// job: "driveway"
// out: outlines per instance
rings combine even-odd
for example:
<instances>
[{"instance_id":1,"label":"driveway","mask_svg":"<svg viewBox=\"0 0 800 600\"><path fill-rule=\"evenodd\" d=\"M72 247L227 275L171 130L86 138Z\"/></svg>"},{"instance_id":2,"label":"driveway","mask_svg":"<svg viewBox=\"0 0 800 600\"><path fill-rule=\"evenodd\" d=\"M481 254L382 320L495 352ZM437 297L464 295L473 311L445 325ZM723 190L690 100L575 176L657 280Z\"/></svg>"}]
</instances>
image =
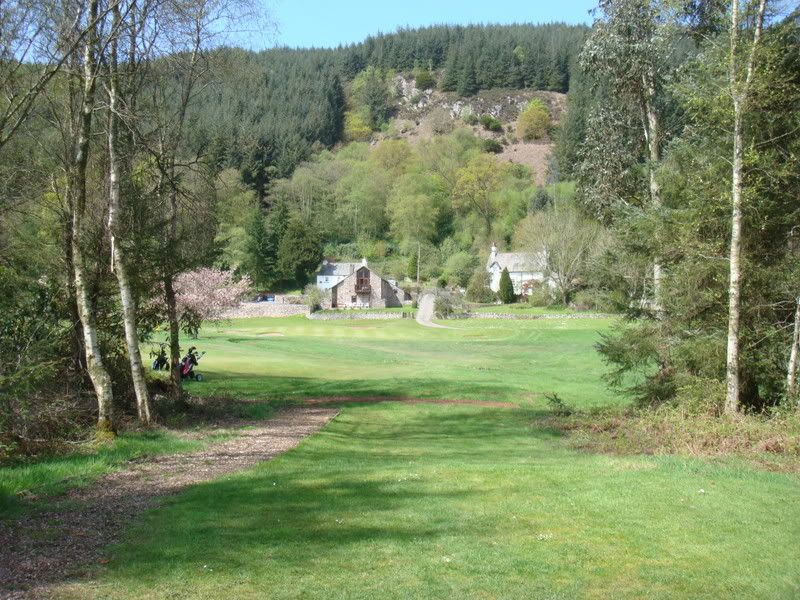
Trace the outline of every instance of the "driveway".
<instances>
[{"instance_id":1,"label":"driveway","mask_svg":"<svg viewBox=\"0 0 800 600\"><path fill-rule=\"evenodd\" d=\"M451 328L432 322L434 315L435 297L433 293L427 292L421 295L418 302L418 308L416 316L416 320L420 325L428 327L444 329L451 329Z\"/></svg>"}]
</instances>

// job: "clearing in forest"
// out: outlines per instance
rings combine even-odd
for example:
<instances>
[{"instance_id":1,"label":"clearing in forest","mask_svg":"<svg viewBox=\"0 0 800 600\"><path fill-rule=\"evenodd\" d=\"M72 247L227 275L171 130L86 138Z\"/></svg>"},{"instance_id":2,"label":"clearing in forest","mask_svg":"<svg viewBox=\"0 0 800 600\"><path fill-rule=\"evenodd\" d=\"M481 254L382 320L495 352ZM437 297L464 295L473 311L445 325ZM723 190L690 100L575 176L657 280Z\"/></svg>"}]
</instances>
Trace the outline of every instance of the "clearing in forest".
<instances>
[{"instance_id":1,"label":"clearing in forest","mask_svg":"<svg viewBox=\"0 0 800 600\"><path fill-rule=\"evenodd\" d=\"M739 462L672 456L612 456L573 449L563 435L542 425L547 393L553 392L578 409L624 404L601 383L603 367L592 347L609 320L458 321L448 330L423 328L412 321L330 322L287 319L237 321L221 330L205 330L196 344L208 353L201 364L207 381L189 386L192 392L258 401L302 403L337 396L339 416L292 451L227 477L191 486L132 523L121 544L103 550L103 561L88 565L86 577L56 586L56 597L67 598L385 598L794 598L800 593L799 553L794 542L800 532L800 482L795 475L754 470ZM442 404L383 401L399 399L461 400ZM284 333L265 338L263 331Z\"/></svg>"}]
</instances>

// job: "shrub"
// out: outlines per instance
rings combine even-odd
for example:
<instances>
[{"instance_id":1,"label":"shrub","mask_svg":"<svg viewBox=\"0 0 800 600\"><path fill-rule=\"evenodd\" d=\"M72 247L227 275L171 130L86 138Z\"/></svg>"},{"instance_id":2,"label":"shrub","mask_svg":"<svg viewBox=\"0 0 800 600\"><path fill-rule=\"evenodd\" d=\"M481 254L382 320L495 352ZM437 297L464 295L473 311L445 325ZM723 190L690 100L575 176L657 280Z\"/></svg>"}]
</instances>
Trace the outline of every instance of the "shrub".
<instances>
[{"instance_id":1,"label":"shrub","mask_svg":"<svg viewBox=\"0 0 800 600\"><path fill-rule=\"evenodd\" d=\"M429 70L425 69L420 69L415 72L415 79L416 87L421 90L425 90L432 89L436 86L436 82L432 74Z\"/></svg>"},{"instance_id":2,"label":"shrub","mask_svg":"<svg viewBox=\"0 0 800 600\"><path fill-rule=\"evenodd\" d=\"M515 302L516 297L510 275L506 267L504 268L501 274L499 285L498 296L503 304L509 304Z\"/></svg>"},{"instance_id":3,"label":"shrub","mask_svg":"<svg viewBox=\"0 0 800 600\"><path fill-rule=\"evenodd\" d=\"M579 311L594 310L598 309L598 304L595 295L591 292L587 290L580 290L574 294L573 300L574 308Z\"/></svg>"},{"instance_id":4,"label":"shrub","mask_svg":"<svg viewBox=\"0 0 800 600\"><path fill-rule=\"evenodd\" d=\"M449 111L441 107L435 107L430 113L428 117L428 121L434 134L440 135L444 135L451 132L454 127L454 123Z\"/></svg>"},{"instance_id":5,"label":"shrub","mask_svg":"<svg viewBox=\"0 0 800 600\"><path fill-rule=\"evenodd\" d=\"M719 416L723 410L726 393L725 382L718 379L703 377L687 376L686 379L682 378L677 388L675 403L685 415L700 415Z\"/></svg>"},{"instance_id":6,"label":"shrub","mask_svg":"<svg viewBox=\"0 0 800 600\"><path fill-rule=\"evenodd\" d=\"M372 134L372 130L364 117L360 113L352 111L345 112L344 136L347 141L368 141Z\"/></svg>"},{"instance_id":7,"label":"shrub","mask_svg":"<svg viewBox=\"0 0 800 600\"><path fill-rule=\"evenodd\" d=\"M303 292L305 303L309 308L310 312L314 312L321 309L322 305L326 298L325 292L317 287L315 284L311 284L306 285Z\"/></svg>"},{"instance_id":8,"label":"shrub","mask_svg":"<svg viewBox=\"0 0 800 600\"><path fill-rule=\"evenodd\" d=\"M436 294L434 306L434 313L439 318L445 319L464 312L463 299L460 294L452 292L438 291Z\"/></svg>"},{"instance_id":9,"label":"shrub","mask_svg":"<svg viewBox=\"0 0 800 600\"><path fill-rule=\"evenodd\" d=\"M502 132L503 130L502 123L496 118L489 114L485 114L480 116L480 122L486 130L494 132Z\"/></svg>"},{"instance_id":10,"label":"shrub","mask_svg":"<svg viewBox=\"0 0 800 600\"><path fill-rule=\"evenodd\" d=\"M417 253L413 253L409 258L407 269L406 273L409 279L416 280L418 273L418 257Z\"/></svg>"},{"instance_id":11,"label":"shrub","mask_svg":"<svg viewBox=\"0 0 800 600\"><path fill-rule=\"evenodd\" d=\"M553 297L549 286L545 285L534 287L528 298L528 302L531 306L540 307L545 307L553 305Z\"/></svg>"},{"instance_id":12,"label":"shrub","mask_svg":"<svg viewBox=\"0 0 800 600\"><path fill-rule=\"evenodd\" d=\"M460 287L464 287L468 285L471 276L475 269L477 262L477 258L472 254L465 252L456 252L447 258L444 265L443 274L447 281L452 285Z\"/></svg>"},{"instance_id":13,"label":"shrub","mask_svg":"<svg viewBox=\"0 0 800 600\"><path fill-rule=\"evenodd\" d=\"M544 138L547 134L551 126L551 120L549 112L547 108L542 101L538 99L533 99L527 106L518 117L517 126L517 133L524 141L531 141Z\"/></svg>"},{"instance_id":14,"label":"shrub","mask_svg":"<svg viewBox=\"0 0 800 600\"><path fill-rule=\"evenodd\" d=\"M463 122L468 125L476 125L479 123L479 119L477 115L470 111L465 111L462 117Z\"/></svg>"},{"instance_id":15,"label":"shrub","mask_svg":"<svg viewBox=\"0 0 800 600\"><path fill-rule=\"evenodd\" d=\"M503 144L498 141L490 138L483 140L482 145L484 151L497 154L503 152Z\"/></svg>"},{"instance_id":16,"label":"shrub","mask_svg":"<svg viewBox=\"0 0 800 600\"><path fill-rule=\"evenodd\" d=\"M466 292L466 296L469 301L479 303L493 303L496 299L496 294L489 288L490 280L490 274L484 269L479 267L472 275L467 286Z\"/></svg>"}]
</instances>

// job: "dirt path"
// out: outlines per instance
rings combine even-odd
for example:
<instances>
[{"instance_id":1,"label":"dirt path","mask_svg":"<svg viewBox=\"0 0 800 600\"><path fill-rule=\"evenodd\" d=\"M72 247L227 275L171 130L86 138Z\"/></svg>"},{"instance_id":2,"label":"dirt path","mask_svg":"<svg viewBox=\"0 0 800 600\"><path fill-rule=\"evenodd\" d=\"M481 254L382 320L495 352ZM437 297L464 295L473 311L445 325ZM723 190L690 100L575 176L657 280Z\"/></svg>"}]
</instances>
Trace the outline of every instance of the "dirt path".
<instances>
[{"instance_id":1,"label":"dirt path","mask_svg":"<svg viewBox=\"0 0 800 600\"><path fill-rule=\"evenodd\" d=\"M285 410L272 419L251 424L254 428L241 431L237 437L228 441L212 445L202 452L151 458L134 464L130 468L109 474L90 486L73 490L66 494L64 506L25 517L12 523L0 523L0 598L46 598L49 586L79 575L83 565L103 560L105 546L118 540L130 522L143 512L158 505L163 498L176 493L189 486L242 470L294 448L306 437L318 431L338 413L335 409L319 407L299 407Z\"/></svg>"},{"instance_id":2,"label":"dirt path","mask_svg":"<svg viewBox=\"0 0 800 600\"><path fill-rule=\"evenodd\" d=\"M424 293L419 299L418 304L418 308L416 316L416 320L420 325L433 328L448 329L452 328L431 322L434 316L435 296L431 293Z\"/></svg>"}]
</instances>

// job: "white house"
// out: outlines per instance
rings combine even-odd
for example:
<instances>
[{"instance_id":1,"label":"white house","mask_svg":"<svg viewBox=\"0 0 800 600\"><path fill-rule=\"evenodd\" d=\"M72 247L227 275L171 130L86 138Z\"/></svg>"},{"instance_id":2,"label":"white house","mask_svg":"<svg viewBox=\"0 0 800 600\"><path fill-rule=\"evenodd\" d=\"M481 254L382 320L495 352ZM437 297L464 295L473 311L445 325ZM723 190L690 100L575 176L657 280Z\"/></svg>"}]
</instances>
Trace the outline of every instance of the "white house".
<instances>
[{"instance_id":1,"label":"white house","mask_svg":"<svg viewBox=\"0 0 800 600\"><path fill-rule=\"evenodd\" d=\"M550 283L547 276L547 257L544 251L532 253L512 252L502 253L498 252L497 247L493 243L490 255L487 261L486 269L490 274L490 289L495 292L499 290L501 274L504 268L508 270L516 295L529 294L534 284Z\"/></svg>"},{"instance_id":2,"label":"white house","mask_svg":"<svg viewBox=\"0 0 800 600\"><path fill-rule=\"evenodd\" d=\"M331 262L326 259L323 261L320 269L316 276L316 286L321 290L329 290L340 282L351 275L359 268L368 264L365 258L360 262Z\"/></svg>"}]
</instances>

